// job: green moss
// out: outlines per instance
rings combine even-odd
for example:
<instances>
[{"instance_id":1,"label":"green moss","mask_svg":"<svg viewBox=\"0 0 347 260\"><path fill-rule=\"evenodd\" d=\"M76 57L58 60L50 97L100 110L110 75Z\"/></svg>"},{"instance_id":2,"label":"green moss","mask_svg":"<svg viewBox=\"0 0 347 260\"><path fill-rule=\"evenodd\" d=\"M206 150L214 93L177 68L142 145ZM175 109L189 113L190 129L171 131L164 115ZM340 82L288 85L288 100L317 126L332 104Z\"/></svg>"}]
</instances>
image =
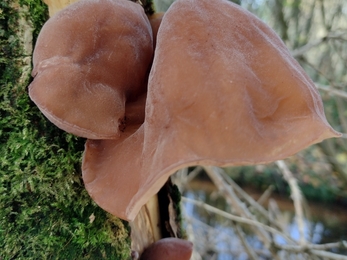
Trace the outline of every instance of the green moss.
<instances>
[{"instance_id":1,"label":"green moss","mask_svg":"<svg viewBox=\"0 0 347 260\"><path fill-rule=\"evenodd\" d=\"M181 193L176 185L173 184L172 188L170 192L170 195L173 202L173 206L176 213L177 214L176 221L181 228L182 231L182 218L181 201Z\"/></svg>"},{"instance_id":2,"label":"green moss","mask_svg":"<svg viewBox=\"0 0 347 260\"><path fill-rule=\"evenodd\" d=\"M24 56L21 46L21 42L17 35L18 21L19 14L12 7L13 1L1 1L0 6L0 49L1 53L0 68L0 180L0 259L128 259L130 252L130 243L128 225L124 222L107 214L92 201L83 186L80 169L81 157L85 141L61 131L44 118L28 97L27 86L30 80L29 74L23 76ZM29 10L26 18L31 20L31 24L35 27L34 34L34 40L47 15L47 10L40 0L23 0L19 3L29 6Z\"/></svg>"},{"instance_id":3,"label":"green moss","mask_svg":"<svg viewBox=\"0 0 347 260\"><path fill-rule=\"evenodd\" d=\"M34 31L33 30L33 35L34 39L36 39L44 22L49 18L47 5L42 1L32 0L19 0L20 4L28 7L29 11L28 14L27 19L29 19L33 25Z\"/></svg>"}]
</instances>

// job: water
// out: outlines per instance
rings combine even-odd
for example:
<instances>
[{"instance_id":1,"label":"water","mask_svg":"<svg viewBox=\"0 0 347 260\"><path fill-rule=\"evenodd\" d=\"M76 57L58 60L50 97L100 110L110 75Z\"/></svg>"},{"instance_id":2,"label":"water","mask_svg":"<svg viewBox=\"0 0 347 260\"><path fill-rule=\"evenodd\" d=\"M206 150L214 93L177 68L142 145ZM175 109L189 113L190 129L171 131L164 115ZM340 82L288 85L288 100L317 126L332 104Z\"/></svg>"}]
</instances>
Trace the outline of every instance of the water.
<instances>
[{"instance_id":1,"label":"water","mask_svg":"<svg viewBox=\"0 0 347 260\"><path fill-rule=\"evenodd\" d=\"M184 210L186 215L194 220L189 222L187 227L189 232L193 234L194 243L197 250L204 259L228 260L235 259L241 260L249 258L245 251L234 229L232 222L214 214L208 212L202 208L189 203L184 203ZM309 213L305 220L305 238L310 242L317 244L324 244L343 240L347 240L347 208L335 205L328 205L313 203L309 203ZM230 211L224 198L217 194L212 183L199 181L190 184L190 188L183 192L183 196L200 201L204 202L220 209ZM288 198L272 195L270 200L274 200L280 209L279 221L285 229L290 237L297 241L299 240L299 234L292 201ZM261 259L271 259L270 253L264 248L262 243L247 226L243 226L243 230L247 241L256 252ZM262 194L261 193L250 189L246 189L247 193L257 200ZM273 239L279 244L285 244L286 240L279 235L274 235ZM331 252L347 255L347 249L335 249ZM267 207L270 201L267 201L264 206Z\"/></svg>"}]
</instances>

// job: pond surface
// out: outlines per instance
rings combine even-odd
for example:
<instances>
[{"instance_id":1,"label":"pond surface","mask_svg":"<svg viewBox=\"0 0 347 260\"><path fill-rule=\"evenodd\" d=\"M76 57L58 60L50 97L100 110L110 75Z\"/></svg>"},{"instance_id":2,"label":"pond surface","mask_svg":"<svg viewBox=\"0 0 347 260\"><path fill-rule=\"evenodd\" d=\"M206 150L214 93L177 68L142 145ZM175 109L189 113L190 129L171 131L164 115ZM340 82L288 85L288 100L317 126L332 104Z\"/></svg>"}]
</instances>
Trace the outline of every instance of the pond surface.
<instances>
[{"instance_id":1,"label":"pond surface","mask_svg":"<svg viewBox=\"0 0 347 260\"><path fill-rule=\"evenodd\" d=\"M229 260L234 259L248 259L247 255L244 251L243 247L237 236L233 227L231 221L211 213L200 207L187 202L183 203L185 214L193 219L187 227L193 234L194 243L197 250L201 255L204 255L203 259ZM347 240L347 208L336 205L330 205L308 202L309 215L305 220L305 236L307 240L315 244L324 244L343 240ZM212 183L204 181L194 181L183 194L185 197L201 201L220 209L229 211L227 203L222 197L218 195ZM291 199L278 196L273 194L270 201L275 201L281 213L279 219L280 222L290 236L294 239L298 241L299 237L298 227L295 218L294 207ZM255 250L259 256L264 256L260 259L271 259L260 241L247 227L243 227L247 241ZM256 200L263 194L251 189L244 188L244 190ZM274 239L278 244L285 244L285 239L278 235L274 235ZM347 249L337 249L331 251L341 254L347 255ZM269 199L263 206L267 208L269 204Z\"/></svg>"}]
</instances>

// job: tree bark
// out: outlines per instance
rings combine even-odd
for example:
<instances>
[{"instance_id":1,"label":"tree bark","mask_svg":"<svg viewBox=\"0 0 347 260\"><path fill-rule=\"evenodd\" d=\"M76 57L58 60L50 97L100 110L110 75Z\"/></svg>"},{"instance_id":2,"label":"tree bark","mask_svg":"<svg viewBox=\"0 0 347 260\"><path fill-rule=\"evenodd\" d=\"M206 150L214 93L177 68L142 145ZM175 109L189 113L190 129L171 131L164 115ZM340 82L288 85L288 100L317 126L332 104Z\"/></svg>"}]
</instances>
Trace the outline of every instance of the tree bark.
<instances>
[{"instance_id":1,"label":"tree bark","mask_svg":"<svg viewBox=\"0 0 347 260\"><path fill-rule=\"evenodd\" d=\"M170 194L173 186L170 182L162 189L160 197L164 197L165 204L155 196L144 206L134 222L128 223L117 218L100 209L91 199L85 190L81 176L81 157L84 146L84 140L61 131L44 118L28 97L27 88L31 80L33 46L41 27L48 18L48 8L39 0L5 0L0 3L0 49L1 53L0 62L0 159L0 259L135 259L148 246L163 237L172 236L181 237L181 232L177 232L180 228L176 221L177 217L176 210L177 206L173 206L174 200ZM162 219L163 213L170 219Z\"/></svg>"}]
</instances>

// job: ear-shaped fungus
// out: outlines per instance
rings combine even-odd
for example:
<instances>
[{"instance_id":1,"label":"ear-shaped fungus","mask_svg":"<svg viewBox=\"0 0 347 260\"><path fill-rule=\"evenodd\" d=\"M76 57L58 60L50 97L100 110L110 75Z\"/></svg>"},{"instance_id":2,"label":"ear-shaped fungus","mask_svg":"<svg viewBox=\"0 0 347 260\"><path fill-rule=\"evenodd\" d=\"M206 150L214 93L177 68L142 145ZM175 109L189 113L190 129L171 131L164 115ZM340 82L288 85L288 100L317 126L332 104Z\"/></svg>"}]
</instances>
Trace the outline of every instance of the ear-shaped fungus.
<instances>
[{"instance_id":1,"label":"ear-shaped fungus","mask_svg":"<svg viewBox=\"0 0 347 260\"><path fill-rule=\"evenodd\" d=\"M86 187L91 196L102 208L119 217L130 220L134 219L141 206L160 189L169 176L179 168L199 164L212 164L220 166L265 163L288 157L312 144L319 142L326 138L340 136L329 125L325 118L321 99L313 83L294 59L278 36L258 18L234 4L223 0L176 0L164 15L158 34L154 60L150 74L144 124L132 134L123 135L119 140L87 140L83 161L83 176Z\"/></svg>"},{"instance_id":2,"label":"ear-shaped fungus","mask_svg":"<svg viewBox=\"0 0 347 260\"><path fill-rule=\"evenodd\" d=\"M149 70L153 57L152 29L147 17L140 5L127 0L84 0L73 4L54 15L43 27L38 38L33 56L34 68L32 74L35 78L29 87L29 93L31 98L49 120L64 130L79 136L94 139L111 139L118 138L126 123L125 112L126 103L135 101L138 97L146 92L146 87Z\"/></svg>"}]
</instances>

